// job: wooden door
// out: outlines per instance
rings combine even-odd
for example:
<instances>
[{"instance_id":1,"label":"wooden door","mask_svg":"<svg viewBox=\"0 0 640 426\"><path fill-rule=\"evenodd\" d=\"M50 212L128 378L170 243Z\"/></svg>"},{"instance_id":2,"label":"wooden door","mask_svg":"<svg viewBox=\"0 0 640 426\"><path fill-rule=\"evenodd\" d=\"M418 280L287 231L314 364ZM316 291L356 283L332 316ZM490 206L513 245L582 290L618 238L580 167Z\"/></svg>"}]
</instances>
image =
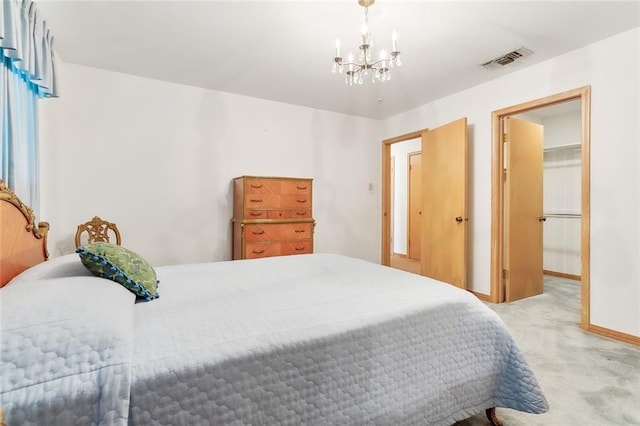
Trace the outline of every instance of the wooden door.
<instances>
[{"instance_id":1,"label":"wooden door","mask_svg":"<svg viewBox=\"0 0 640 426\"><path fill-rule=\"evenodd\" d=\"M420 152L415 153L410 153L408 157L409 169L408 188L408 217L408 259L420 260L421 244L421 218L422 206L421 201L422 195L421 191L422 175L422 167L421 169L422 156Z\"/></svg>"},{"instance_id":2,"label":"wooden door","mask_svg":"<svg viewBox=\"0 0 640 426\"><path fill-rule=\"evenodd\" d=\"M505 296L507 302L537 295L543 293L543 135L543 125L508 117L505 125L506 177L504 189L505 223L505 255L504 260Z\"/></svg>"},{"instance_id":3,"label":"wooden door","mask_svg":"<svg viewBox=\"0 0 640 426\"><path fill-rule=\"evenodd\" d=\"M467 274L467 149L467 126L466 117L446 125L424 132L422 136L422 233L421 268L422 274L454 285L461 288L466 288Z\"/></svg>"}]
</instances>

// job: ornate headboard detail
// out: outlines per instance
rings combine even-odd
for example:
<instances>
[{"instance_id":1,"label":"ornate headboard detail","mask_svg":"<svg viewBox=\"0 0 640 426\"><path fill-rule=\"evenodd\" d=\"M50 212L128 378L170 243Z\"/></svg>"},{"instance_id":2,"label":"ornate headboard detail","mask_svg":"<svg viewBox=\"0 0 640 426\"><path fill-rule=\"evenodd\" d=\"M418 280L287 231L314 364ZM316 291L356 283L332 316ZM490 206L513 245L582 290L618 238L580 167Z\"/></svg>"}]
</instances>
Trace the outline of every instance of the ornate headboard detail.
<instances>
[{"instance_id":1,"label":"ornate headboard detail","mask_svg":"<svg viewBox=\"0 0 640 426\"><path fill-rule=\"evenodd\" d=\"M35 219L32 209L25 205L0 179L0 288L15 276L26 269L48 259L47 242L47 235L50 225L46 222L39 222L36 227Z\"/></svg>"}]
</instances>

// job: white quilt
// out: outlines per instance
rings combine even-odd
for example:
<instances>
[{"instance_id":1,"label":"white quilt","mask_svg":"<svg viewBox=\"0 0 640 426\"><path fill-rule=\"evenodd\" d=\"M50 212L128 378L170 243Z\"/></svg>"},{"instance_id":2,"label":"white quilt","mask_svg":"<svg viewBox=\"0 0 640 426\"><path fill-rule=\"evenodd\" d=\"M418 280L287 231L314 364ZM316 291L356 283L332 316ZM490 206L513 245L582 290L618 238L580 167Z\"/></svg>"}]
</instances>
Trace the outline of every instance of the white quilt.
<instances>
[{"instance_id":1,"label":"white quilt","mask_svg":"<svg viewBox=\"0 0 640 426\"><path fill-rule=\"evenodd\" d=\"M133 350L133 312L135 296L120 285L105 285L105 280L94 277L69 277L61 279L24 280L9 284L0 290L0 403L7 425L88 425L92 424L127 425L131 377L131 362Z\"/></svg>"},{"instance_id":2,"label":"white quilt","mask_svg":"<svg viewBox=\"0 0 640 426\"><path fill-rule=\"evenodd\" d=\"M360 260L335 255L315 254L256 260L158 268L161 299L135 307L135 348L130 417L131 424L157 423L162 424L420 424L449 425L495 405L536 413L546 411L547 405L535 379L498 316L469 293L435 281Z\"/></svg>"},{"instance_id":3,"label":"white quilt","mask_svg":"<svg viewBox=\"0 0 640 426\"><path fill-rule=\"evenodd\" d=\"M160 284L160 299L134 304L132 295L117 284L95 277L67 277L57 274L14 281L0 291L2 338L0 403L10 424L164 424L171 425L214 424L420 424L449 425L495 405L535 413L546 412L547 403L534 377L500 318L471 294L439 282L359 260L336 255L316 254L284 257L156 268Z\"/></svg>"}]
</instances>

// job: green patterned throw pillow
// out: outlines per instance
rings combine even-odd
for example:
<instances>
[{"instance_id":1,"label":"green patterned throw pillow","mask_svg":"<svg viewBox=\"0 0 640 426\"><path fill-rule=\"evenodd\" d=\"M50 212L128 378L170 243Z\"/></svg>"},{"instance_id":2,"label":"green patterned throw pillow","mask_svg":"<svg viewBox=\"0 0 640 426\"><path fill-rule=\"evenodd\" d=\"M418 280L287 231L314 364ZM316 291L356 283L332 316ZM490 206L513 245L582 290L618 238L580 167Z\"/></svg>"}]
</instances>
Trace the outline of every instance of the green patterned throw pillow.
<instances>
[{"instance_id":1,"label":"green patterned throw pillow","mask_svg":"<svg viewBox=\"0 0 640 426\"><path fill-rule=\"evenodd\" d=\"M114 244L105 242L96 242L88 245L81 246L76 249L84 266L96 276L112 280L122 285L140 297L148 301L160 297L157 291L158 283L155 271L147 261L132 251Z\"/></svg>"}]
</instances>

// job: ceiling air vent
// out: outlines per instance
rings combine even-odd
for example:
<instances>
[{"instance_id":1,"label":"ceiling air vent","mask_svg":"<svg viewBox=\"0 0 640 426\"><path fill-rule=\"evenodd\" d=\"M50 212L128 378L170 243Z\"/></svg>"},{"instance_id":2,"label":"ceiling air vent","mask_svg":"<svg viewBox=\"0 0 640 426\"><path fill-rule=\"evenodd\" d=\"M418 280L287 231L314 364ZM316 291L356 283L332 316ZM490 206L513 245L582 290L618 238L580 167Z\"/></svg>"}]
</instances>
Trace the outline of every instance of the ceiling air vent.
<instances>
[{"instance_id":1,"label":"ceiling air vent","mask_svg":"<svg viewBox=\"0 0 640 426\"><path fill-rule=\"evenodd\" d=\"M522 47L519 48L505 54L495 58L482 64L483 67L487 69L497 69L516 61L517 60L526 56L533 54L534 52L529 49Z\"/></svg>"}]
</instances>

